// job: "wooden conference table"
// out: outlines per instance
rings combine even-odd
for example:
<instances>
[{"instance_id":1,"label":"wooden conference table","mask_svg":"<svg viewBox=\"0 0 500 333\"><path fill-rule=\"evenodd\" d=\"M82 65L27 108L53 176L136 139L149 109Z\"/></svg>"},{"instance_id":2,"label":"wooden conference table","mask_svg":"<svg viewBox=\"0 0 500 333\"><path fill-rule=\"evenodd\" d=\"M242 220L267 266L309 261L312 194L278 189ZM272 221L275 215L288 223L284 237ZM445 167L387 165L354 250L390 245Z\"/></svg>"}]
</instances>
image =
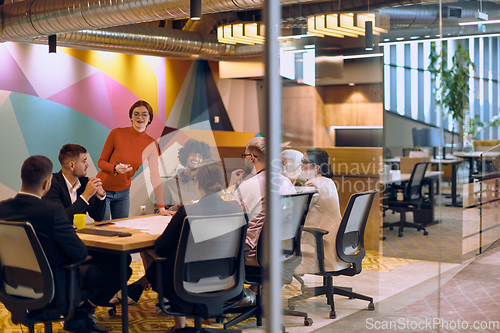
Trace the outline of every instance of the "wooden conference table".
<instances>
[{"instance_id":1,"label":"wooden conference table","mask_svg":"<svg viewBox=\"0 0 500 333\"><path fill-rule=\"evenodd\" d=\"M112 220L113 225L102 225L95 228L128 232L133 235L126 237L120 237L116 236L110 237L78 233L77 234L88 248L96 251L108 253L118 254L120 258L122 302L122 332L128 332L128 306L127 277L127 258L129 254L140 252L153 247L155 241L159 234L152 234L144 232L139 229L145 220L156 221L163 218L165 221L163 226L159 226L158 230L163 231L172 217L164 217L157 215L148 215L122 219ZM88 227L95 227L93 224L89 224Z\"/></svg>"}]
</instances>

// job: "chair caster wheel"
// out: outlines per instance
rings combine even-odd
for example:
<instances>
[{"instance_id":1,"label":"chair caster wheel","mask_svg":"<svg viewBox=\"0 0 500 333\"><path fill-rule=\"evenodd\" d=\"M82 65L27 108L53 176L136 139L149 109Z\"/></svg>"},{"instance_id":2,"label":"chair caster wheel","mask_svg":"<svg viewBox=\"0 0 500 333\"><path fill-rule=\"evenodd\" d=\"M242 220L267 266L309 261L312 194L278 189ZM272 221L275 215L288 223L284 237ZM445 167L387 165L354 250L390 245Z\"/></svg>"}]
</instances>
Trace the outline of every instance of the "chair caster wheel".
<instances>
[{"instance_id":1,"label":"chair caster wheel","mask_svg":"<svg viewBox=\"0 0 500 333\"><path fill-rule=\"evenodd\" d=\"M389 228L389 230L393 231L391 230L395 229L391 226Z\"/></svg>"},{"instance_id":2,"label":"chair caster wheel","mask_svg":"<svg viewBox=\"0 0 500 333\"><path fill-rule=\"evenodd\" d=\"M113 308L113 309L108 310L108 312L109 316L113 316L116 315L116 311L117 313L116 309Z\"/></svg>"},{"instance_id":3,"label":"chair caster wheel","mask_svg":"<svg viewBox=\"0 0 500 333\"><path fill-rule=\"evenodd\" d=\"M225 318L223 316L219 316L221 317L217 317L215 320L217 324L218 323L219 324L224 322Z\"/></svg>"},{"instance_id":4,"label":"chair caster wheel","mask_svg":"<svg viewBox=\"0 0 500 333\"><path fill-rule=\"evenodd\" d=\"M429 235L428 234L427 230L426 232L425 230L423 234L425 235L423 236L425 236Z\"/></svg>"},{"instance_id":5,"label":"chair caster wheel","mask_svg":"<svg viewBox=\"0 0 500 333\"><path fill-rule=\"evenodd\" d=\"M289 304L288 307L289 310L295 310L295 305L293 304Z\"/></svg>"},{"instance_id":6,"label":"chair caster wheel","mask_svg":"<svg viewBox=\"0 0 500 333\"><path fill-rule=\"evenodd\" d=\"M313 322L312 318L305 318L304 323L305 326L310 326L314 323Z\"/></svg>"},{"instance_id":7,"label":"chair caster wheel","mask_svg":"<svg viewBox=\"0 0 500 333\"><path fill-rule=\"evenodd\" d=\"M370 304L369 302L368 309L368 310L372 311L375 310L375 307L373 302L371 302Z\"/></svg>"},{"instance_id":8,"label":"chair caster wheel","mask_svg":"<svg viewBox=\"0 0 500 333\"><path fill-rule=\"evenodd\" d=\"M329 316L331 320L332 319L335 319L336 317L336 312L335 311L331 311Z\"/></svg>"},{"instance_id":9,"label":"chair caster wheel","mask_svg":"<svg viewBox=\"0 0 500 333\"><path fill-rule=\"evenodd\" d=\"M403 235L403 233L399 233L398 236L398 237L402 237Z\"/></svg>"}]
</instances>

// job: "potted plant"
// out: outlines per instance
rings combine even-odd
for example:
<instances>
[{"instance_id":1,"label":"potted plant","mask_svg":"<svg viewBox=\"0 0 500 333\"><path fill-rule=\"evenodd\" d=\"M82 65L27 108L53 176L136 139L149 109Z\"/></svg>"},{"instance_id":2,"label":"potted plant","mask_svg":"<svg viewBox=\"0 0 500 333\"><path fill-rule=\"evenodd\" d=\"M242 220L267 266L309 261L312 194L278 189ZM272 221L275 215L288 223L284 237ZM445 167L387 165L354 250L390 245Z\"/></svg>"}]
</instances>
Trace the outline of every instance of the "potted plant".
<instances>
[{"instance_id":1,"label":"potted plant","mask_svg":"<svg viewBox=\"0 0 500 333\"><path fill-rule=\"evenodd\" d=\"M462 45L458 44L455 51L450 67L447 63L447 54L442 48L439 55L436 50L436 44L434 41L431 45L431 51L429 56L430 62L428 69L431 74L431 78L436 84L434 95L437 104L440 104L444 115L444 111L452 120L452 140L451 153L453 153L454 137L453 133L457 122L463 121L464 115L464 110L468 107L469 99L469 67L476 69L470 58L468 51L464 49ZM439 82L435 79L439 77Z\"/></svg>"}]
</instances>

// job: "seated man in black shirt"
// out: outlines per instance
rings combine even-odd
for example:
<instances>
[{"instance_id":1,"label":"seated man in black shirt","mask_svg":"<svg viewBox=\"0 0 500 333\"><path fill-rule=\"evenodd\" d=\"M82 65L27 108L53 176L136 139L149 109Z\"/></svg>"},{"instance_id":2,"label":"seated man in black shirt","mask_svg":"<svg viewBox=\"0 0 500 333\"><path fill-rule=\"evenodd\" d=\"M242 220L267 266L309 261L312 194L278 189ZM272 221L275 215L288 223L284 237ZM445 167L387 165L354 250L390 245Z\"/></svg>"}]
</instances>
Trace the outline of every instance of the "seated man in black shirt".
<instances>
[{"instance_id":1,"label":"seated man in black shirt","mask_svg":"<svg viewBox=\"0 0 500 333\"><path fill-rule=\"evenodd\" d=\"M54 303L63 314L67 306L67 272L61 265L80 261L86 258L87 250L85 245L76 234L62 206L48 201L42 201L41 197L50 189L52 177L52 162L46 157L38 155L29 157L23 164L21 171L22 186L20 192L13 198L0 202L0 219L10 221L27 221L32 224L52 269L55 282L55 290ZM65 322L64 329L71 332L80 333L98 333L107 332L97 328L88 316L88 309L97 305L107 305L110 299L120 288L120 271L103 264L95 264L90 264L80 266L80 285L82 289L98 291L96 295L78 307L72 319Z\"/></svg>"}]
</instances>

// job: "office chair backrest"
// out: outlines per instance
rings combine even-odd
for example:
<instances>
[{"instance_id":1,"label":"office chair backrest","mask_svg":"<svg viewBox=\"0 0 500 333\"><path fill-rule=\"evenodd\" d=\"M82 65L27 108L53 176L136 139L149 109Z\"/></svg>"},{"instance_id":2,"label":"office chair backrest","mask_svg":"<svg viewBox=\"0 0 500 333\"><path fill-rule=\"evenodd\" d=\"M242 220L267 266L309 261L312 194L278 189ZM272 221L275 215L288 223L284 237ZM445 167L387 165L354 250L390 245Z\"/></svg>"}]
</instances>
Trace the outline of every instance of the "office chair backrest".
<instances>
[{"instance_id":1,"label":"office chair backrest","mask_svg":"<svg viewBox=\"0 0 500 333\"><path fill-rule=\"evenodd\" d=\"M22 318L17 317L28 311L42 308L48 304L53 299L55 290L52 272L44 252L31 224L27 222L14 222L0 221L0 300L12 313L13 322L17 323L22 322ZM14 321L16 317L20 320L19 322Z\"/></svg>"},{"instance_id":2,"label":"office chair backrest","mask_svg":"<svg viewBox=\"0 0 500 333\"><path fill-rule=\"evenodd\" d=\"M282 231L281 238L283 250L283 266L282 275L283 283L290 283L293 278L293 271L301 263L301 251L300 247L301 241L302 229L304 225L312 198L316 191L312 191L286 195L282 195L281 205L282 213ZM260 265L264 267L264 253L263 249L264 239L264 229L263 229L258 240L257 251L257 257Z\"/></svg>"},{"instance_id":3,"label":"office chair backrest","mask_svg":"<svg viewBox=\"0 0 500 333\"><path fill-rule=\"evenodd\" d=\"M417 163L414 167L409 182L408 182L405 195L407 200L411 201L418 200L422 197L422 182L424 178L427 167L429 163Z\"/></svg>"},{"instance_id":4,"label":"office chair backrest","mask_svg":"<svg viewBox=\"0 0 500 333\"><path fill-rule=\"evenodd\" d=\"M367 191L369 192L357 193L352 195L344 212L336 238L336 248L339 259L352 264L352 275L357 274L362 270L361 262L365 254L364 241L364 234L365 228L372 204L375 195L378 191Z\"/></svg>"},{"instance_id":5,"label":"office chair backrest","mask_svg":"<svg viewBox=\"0 0 500 333\"><path fill-rule=\"evenodd\" d=\"M243 250L246 233L246 219L244 213L204 216L189 216L185 218L183 225L176 258L174 272L174 287L177 294L186 302L198 304L205 304L207 309L207 318L211 318L214 311L220 311L221 315L223 302L238 296L243 291L244 271L244 263Z\"/></svg>"}]
</instances>

